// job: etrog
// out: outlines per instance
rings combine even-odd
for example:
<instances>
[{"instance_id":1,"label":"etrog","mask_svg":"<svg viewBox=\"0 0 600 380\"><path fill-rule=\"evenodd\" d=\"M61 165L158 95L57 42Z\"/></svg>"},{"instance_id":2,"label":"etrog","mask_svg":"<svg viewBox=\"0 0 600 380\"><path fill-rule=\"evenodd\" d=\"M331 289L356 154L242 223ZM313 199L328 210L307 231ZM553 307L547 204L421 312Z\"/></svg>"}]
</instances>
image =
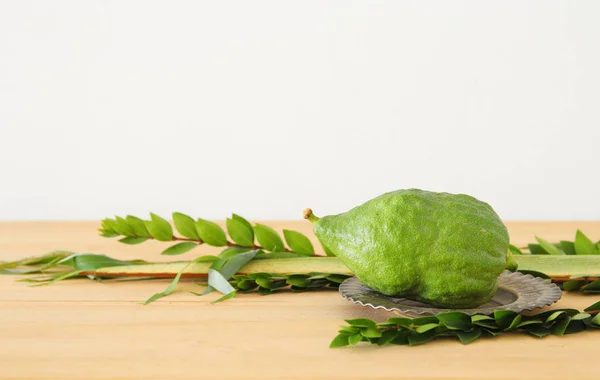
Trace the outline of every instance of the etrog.
<instances>
[{"instance_id":1,"label":"etrog","mask_svg":"<svg viewBox=\"0 0 600 380\"><path fill-rule=\"evenodd\" d=\"M409 189L386 193L344 213L320 218L313 215L310 209L305 210L305 217L314 224L314 231L320 241L348 267L367 286L385 295L418 300L435 306L449 308L472 308L488 302L497 290L499 274L507 267L507 256L509 241L507 229L491 206L468 195L432 192L416 189Z\"/></svg>"}]
</instances>

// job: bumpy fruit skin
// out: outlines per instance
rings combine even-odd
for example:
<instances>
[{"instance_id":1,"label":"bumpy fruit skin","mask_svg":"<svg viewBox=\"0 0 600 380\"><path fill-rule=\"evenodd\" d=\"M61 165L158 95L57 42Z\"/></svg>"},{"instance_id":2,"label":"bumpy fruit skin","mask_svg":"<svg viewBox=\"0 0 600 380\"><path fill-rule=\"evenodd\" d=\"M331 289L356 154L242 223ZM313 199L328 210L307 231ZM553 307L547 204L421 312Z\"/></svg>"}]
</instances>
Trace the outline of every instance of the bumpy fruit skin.
<instances>
[{"instance_id":1,"label":"bumpy fruit skin","mask_svg":"<svg viewBox=\"0 0 600 380\"><path fill-rule=\"evenodd\" d=\"M431 192L417 189L409 189L386 193L342 214L324 217L314 223L314 232L321 241L326 246L347 265L364 284L385 295L413 299L443 308L473 308L488 302L495 294L498 285L497 278L507 265L506 257L509 245L509 235L502 221L489 205L468 195Z\"/></svg>"}]
</instances>

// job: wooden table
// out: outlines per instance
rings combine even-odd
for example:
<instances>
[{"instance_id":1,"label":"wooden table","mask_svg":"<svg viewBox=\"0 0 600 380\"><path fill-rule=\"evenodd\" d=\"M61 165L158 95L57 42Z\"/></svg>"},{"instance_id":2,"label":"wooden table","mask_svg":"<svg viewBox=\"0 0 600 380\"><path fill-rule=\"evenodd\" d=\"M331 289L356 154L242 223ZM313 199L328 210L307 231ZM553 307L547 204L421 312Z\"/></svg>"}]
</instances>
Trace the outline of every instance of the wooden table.
<instances>
[{"instance_id":1,"label":"wooden table","mask_svg":"<svg viewBox=\"0 0 600 380\"><path fill-rule=\"evenodd\" d=\"M518 334L479 340L466 347L455 341L443 340L416 347L398 346L377 347L364 344L351 348L329 349L328 345L344 319L360 317L385 320L390 314L348 303L333 291L296 294L287 292L268 296L242 295L221 304L209 305L218 295L197 297L183 291L146 306L138 304L155 292L164 290L168 282L163 280L110 283L99 283L81 279L44 287L31 288L9 276L0 276L0 378L57 379L85 378L104 379L319 379L463 379L599 379L596 363L600 333L593 332L540 339ZM158 255L165 243L150 242L137 246L127 246L96 235L97 222L52 223L21 222L17 223L0 223L0 260L9 260L59 249L106 254L123 259L142 258L155 261L169 259ZM534 234L553 241L573 238L577 227L596 241L600 238L600 222L554 223L508 222L512 242L519 245L534 241ZM597 296L565 294L555 307L583 308L598 300ZM313 236L307 222L266 222L278 229L293 228ZM215 252L209 247L202 247L181 257L188 260L199 253ZM190 282L180 285L181 290L199 290L198 286Z\"/></svg>"}]
</instances>

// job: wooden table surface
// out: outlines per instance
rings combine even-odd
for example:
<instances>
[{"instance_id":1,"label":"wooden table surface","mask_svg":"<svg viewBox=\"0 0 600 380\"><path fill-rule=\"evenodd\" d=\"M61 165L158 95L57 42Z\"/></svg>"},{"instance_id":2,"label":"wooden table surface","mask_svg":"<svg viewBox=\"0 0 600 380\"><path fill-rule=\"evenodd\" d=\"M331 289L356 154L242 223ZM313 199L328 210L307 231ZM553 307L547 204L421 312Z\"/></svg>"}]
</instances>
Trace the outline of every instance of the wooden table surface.
<instances>
[{"instance_id":1,"label":"wooden table surface","mask_svg":"<svg viewBox=\"0 0 600 380\"><path fill-rule=\"evenodd\" d=\"M389 313L355 305L343 299L334 291L295 294L287 292L266 296L247 294L220 304L209 305L218 295L198 297L182 291L147 306L138 304L155 292L165 290L168 280L101 283L81 279L59 283L53 286L32 288L10 276L0 276L0 378L57 379L87 378L102 379L362 379L366 378L383 379L599 379L596 363L600 331L540 339L522 335L507 335L491 339L481 339L467 346L451 340L443 340L416 347L398 346L375 347L364 344L351 348L329 349L328 345L345 318L366 317L382 321L390 317ZM6 261L59 249L106 254L123 259L141 258L154 261L170 260L159 255L165 243L151 242L136 246L127 246L96 235L97 222L5 222L0 224L0 260ZM534 234L552 241L572 238L578 228L596 241L600 238L600 222L507 222L512 242L519 245L534 241ZM598 300L597 296L566 294L554 307L583 308ZM292 228L312 236L308 222L266 222L277 229ZM202 247L176 259L189 259L200 253L215 252L209 247ZM177 289L199 291L199 286L187 281Z\"/></svg>"}]
</instances>

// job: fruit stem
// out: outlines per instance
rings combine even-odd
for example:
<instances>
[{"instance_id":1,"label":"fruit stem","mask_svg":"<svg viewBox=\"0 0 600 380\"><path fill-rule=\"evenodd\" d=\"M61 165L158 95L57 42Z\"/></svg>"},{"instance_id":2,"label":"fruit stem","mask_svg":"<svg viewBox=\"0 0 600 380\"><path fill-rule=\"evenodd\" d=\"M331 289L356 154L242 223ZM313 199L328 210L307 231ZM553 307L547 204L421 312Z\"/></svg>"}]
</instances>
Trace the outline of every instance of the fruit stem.
<instances>
[{"instance_id":1,"label":"fruit stem","mask_svg":"<svg viewBox=\"0 0 600 380\"><path fill-rule=\"evenodd\" d=\"M304 219L308 219L311 223L313 223L317 222L320 218L314 215L312 209L308 208L307 208L303 211L303 215Z\"/></svg>"}]
</instances>

